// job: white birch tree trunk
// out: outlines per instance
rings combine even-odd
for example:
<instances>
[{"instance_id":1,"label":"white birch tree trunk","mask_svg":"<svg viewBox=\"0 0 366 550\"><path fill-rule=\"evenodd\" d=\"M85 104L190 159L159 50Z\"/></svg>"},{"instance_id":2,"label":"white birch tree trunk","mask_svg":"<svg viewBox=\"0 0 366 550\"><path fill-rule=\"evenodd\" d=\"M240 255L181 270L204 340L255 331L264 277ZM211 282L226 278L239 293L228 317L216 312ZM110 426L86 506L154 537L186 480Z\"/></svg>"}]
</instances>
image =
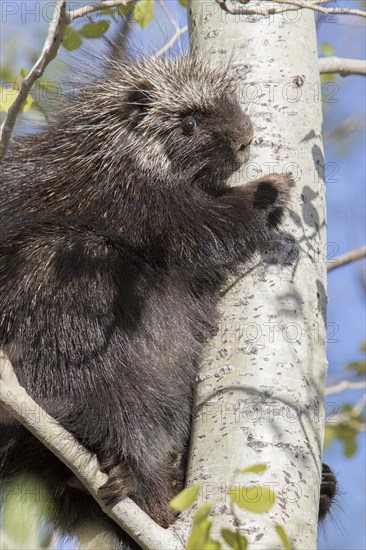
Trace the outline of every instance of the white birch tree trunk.
<instances>
[{"instance_id":1,"label":"white birch tree trunk","mask_svg":"<svg viewBox=\"0 0 366 550\"><path fill-rule=\"evenodd\" d=\"M234 16L222 11L214 0L190 0L189 11L192 46L212 62L229 66L238 76L243 107L250 112L255 131L250 161L232 183L242 183L270 172L293 172L296 182L291 210L282 229L298 243L291 243L291 238L281 237L275 244L275 250L267 255L278 264L256 260L256 267L230 288L222 302L222 317L217 335L206 351L197 388L188 477L188 483L203 482L202 501L214 501L214 529L235 523L230 510L230 501L225 492L233 482L235 469L247 467L256 463L265 463L269 468L263 475L237 476L236 481L244 485L251 481L272 487L278 496L274 507L265 515L250 514L236 508L240 532L249 537L251 548L282 549L274 524L284 525L293 549L316 549L318 502L320 488L324 397L326 367L325 346L326 274L324 262L325 250L325 206L321 100L314 14L307 10L267 16ZM261 2L266 8L270 2Z\"/></svg>"}]
</instances>

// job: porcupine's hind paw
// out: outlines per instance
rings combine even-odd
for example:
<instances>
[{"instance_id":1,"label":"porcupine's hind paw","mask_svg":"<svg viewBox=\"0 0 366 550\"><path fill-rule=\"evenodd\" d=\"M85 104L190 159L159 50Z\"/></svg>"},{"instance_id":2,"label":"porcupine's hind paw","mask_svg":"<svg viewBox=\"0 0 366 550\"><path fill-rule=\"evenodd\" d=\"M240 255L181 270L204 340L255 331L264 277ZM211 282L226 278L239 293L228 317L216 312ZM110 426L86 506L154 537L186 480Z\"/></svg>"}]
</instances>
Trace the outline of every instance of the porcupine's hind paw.
<instances>
[{"instance_id":1,"label":"porcupine's hind paw","mask_svg":"<svg viewBox=\"0 0 366 550\"><path fill-rule=\"evenodd\" d=\"M106 505L113 505L123 498L132 494L137 490L138 485L136 475L125 461L121 460L118 455L99 458L101 470L108 475L108 481L99 488L99 495Z\"/></svg>"},{"instance_id":2,"label":"porcupine's hind paw","mask_svg":"<svg viewBox=\"0 0 366 550\"><path fill-rule=\"evenodd\" d=\"M321 521L326 517L330 510L335 497L337 492L337 480L334 474L328 465L322 463L322 476L320 492L319 511L319 521Z\"/></svg>"}]
</instances>

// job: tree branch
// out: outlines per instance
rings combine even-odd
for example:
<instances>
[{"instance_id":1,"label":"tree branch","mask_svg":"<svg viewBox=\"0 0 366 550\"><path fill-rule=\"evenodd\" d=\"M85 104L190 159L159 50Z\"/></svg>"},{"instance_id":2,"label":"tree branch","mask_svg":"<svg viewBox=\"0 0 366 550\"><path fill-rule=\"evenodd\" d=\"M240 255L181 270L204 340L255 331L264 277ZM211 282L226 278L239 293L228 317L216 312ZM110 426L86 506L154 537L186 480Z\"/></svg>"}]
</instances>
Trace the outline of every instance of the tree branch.
<instances>
[{"instance_id":1,"label":"tree branch","mask_svg":"<svg viewBox=\"0 0 366 550\"><path fill-rule=\"evenodd\" d=\"M351 251L345 254L327 262L327 271L329 272L337 268L366 257L366 245L357 249Z\"/></svg>"},{"instance_id":2,"label":"tree branch","mask_svg":"<svg viewBox=\"0 0 366 550\"><path fill-rule=\"evenodd\" d=\"M183 550L183 544L172 530L164 529L157 524L130 499L125 498L114 506L106 506L99 495L99 489L107 480L107 476L101 472L96 456L88 451L68 432L55 420L44 411L26 392L19 384L10 361L0 348L0 403L69 468L78 478L108 516L137 542L143 550L164 550L168 548L172 550Z\"/></svg>"},{"instance_id":3,"label":"tree branch","mask_svg":"<svg viewBox=\"0 0 366 550\"><path fill-rule=\"evenodd\" d=\"M26 77L21 82L19 91L2 124L0 130L0 161L6 155L16 120L23 107L29 93L34 84L43 74L49 63L56 57L67 26L77 18L87 15L96 11L119 6L126 6L134 0L112 0L101 2L78 9L70 11L66 11L66 0L58 0L55 6L54 15L48 29L48 33L40 56Z\"/></svg>"},{"instance_id":4,"label":"tree branch","mask_svg":"<svg viewBox=\"0 0 366 550\"><path fill-rule=\"evenodd\" d=\"M15 125L16 119L22 108L29 92L36 80L42 76L46 67L56 56L64 35L65 30L68 24L68 19L66 11L66 0L58 0L55 7L54 16L49 26L48 33L40 56L35 64L28 74L21 82L19 92L9 110L1 126L0 151L0 160L4 157L7 151L12 133Z\"/></svg>"},{"instance_id":5,"label":"tree branch","mask_svg":"<svg viewBox=\"0 0 366 550\"><path fill-rule=\"evenodd\" d=\"M104 10L110 8L122 6L126 6L135 0L107 0L107 1L95 3L96 4L87 5L81 8L70 11L68 13L69 22L71 23L76 19L83 16L88 15L97 11Z\"/></svg>"},{"instance_id":6,"label":"tree branch","mask_svg":"<svg viewBox=\"0 0 366 550\"><path fill-rule=\"evenodd\" d=\"M215 0L221 7L224 10L231 14L256 15L268 15L282 13L289 11L296 11L300 9L308 9L330 15L355 15L363 17L366 17L366 12L361 10L335 7L326 8L321 5L337 0L314 0L314 3L309 1L291 0L275 0L275 4L286 4L282 7L274 6L267 8L262 7L262 5L252 6L254 5L248 5L248 0L236 0L242 5L234 7L228 4L228 0Z\"/></svg>"},{"instance_id":7,"label":"tree branch","mask_svg":"<svg viewBox=\"0 0 366 550\"><path fill-rule=\"evenodd\" d=\"M179 25L177 23L166 6L164 0L158 0L158 2L171 25L173 26L176 32L178 32L180 29Z\"/></svg>"},{"instance_id":8,"label":"tree branch","mask_svg":"<svg viewBox=\"0 0 366 550\"><path fill-rule=\"evenodd\" d=\"M182 34L183 34L188 31L188 26L186 25L185 27L179 28L169 41L159 50L151 57L159 57L169 50L179 38Z\"/></svg>"},{"instance_id":9,"label":"tree branch","mask_svg":"<svg viewBox=\"0 0 366 550\"><path fill-rule=\"evenodd\" d=\"M340 393L347 390L355 390L362 389L366 388L366 381L362 380L363 381L356 381L354 382L346 380L343 380L337 384L330 386L326 388L326 395L330 395Z\"/></svg>"},{"instance_id":10,"label":"tree branch","mask_svg":"<svg viewBox=\"0 0 366 550\"><path fill-rule=\"evenodd\" d=\"M319 58L319 66L320 74L335 73L341 74L342 76L353 75L362 75L366 76L366 60L348 59L346 58L330 57Z\"/></svg>"}]
</instances>

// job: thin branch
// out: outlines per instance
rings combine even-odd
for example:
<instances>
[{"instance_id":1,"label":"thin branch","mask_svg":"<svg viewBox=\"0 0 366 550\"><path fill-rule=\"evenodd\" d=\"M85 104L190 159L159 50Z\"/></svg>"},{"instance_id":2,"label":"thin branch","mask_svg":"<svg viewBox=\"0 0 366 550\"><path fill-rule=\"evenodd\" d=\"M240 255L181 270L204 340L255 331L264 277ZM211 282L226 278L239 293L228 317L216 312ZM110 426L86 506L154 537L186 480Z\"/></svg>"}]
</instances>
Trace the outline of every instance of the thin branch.
<instances>
[{"instance_id":1,"label":"thin branch","mask_svg":"<svg viewBox=\"0 0 366 550\"><path fill-rule=\"evenodd\" d=\"M327 262L327 271L329 272L337 268L366 257L366 245L357 249L351 251L345 254Z\"/></svg>"},{"instance_id":2,"label":"thin branch","mask_svg":"<svg viewBox=\"0 0 366 550\"><path fill-rule=\"evenodd\" d=\"M135 0L106 0L108 1L94 3L96 4L87 5L81 8L69 11L68 14L69 22L71 23L76 19L95 12L107 9L121 6L125 7L129 4Z\"/></svg>"},{"instance_id":3,"label":"thin branch","mask_svg":"<svg viewBox=\"0 0 366 550\"><path fill-rule=\"evenodd\" d=\"M19 92L9 110L1 126L0 151L0 160L4 157L9 146L11 136L15 125L16 119L21 110L30 91L36 80L42 76L46 67L56 56L64 35L65 30L68 24L68 19L66 11L66 0L58 0L57 4L55 7L54 16L49 26L48 33L40 57L28 74L21 82Z\"/></svg>"},{"instance_id":4,"label":"thin branch","mask_svg":"<svg viewBox=\"0 0 366 550\"><path fill-rule=\"evenodd\" d=\"M265 8L260 5L255 6L247 4L248 0L237 0L241 4L246 4L237 7L233 7L227 3L227 0L215 0L221 7L224 10L231 14L256 15L268 15L282 13L289 11L296 11L300 9L309 9L318 12L330 15L355 15L363 17L366 17L366 12L361 10L335 7L324 8L322 5L330 2L332 0L318 0L313 3L309 1L291 0L275 0L277 4L285 4L284 8L275 6Z\"/></svg>"},{"instance_id":5,"label":"thin branch","mask_svg":"<svg viewBox=\"0 0 366 550\"><path fill-rule=\"evenodd\" d=\"M180 29L180 28L178 24L177 24L175 20L172 16L165 3L164 0L158 0L158 2L166 16L170 23L174 28L176 31L177 33Z\"/></svg>"},{"instance_id":6,"label":"thin branch","mask_svg":"<svg viewBox=\"0 0 366 550\"><path fill-rule=\"evenodd\" d=\"M70 11L66 11L66 0L58 0L55 6L54 15L48 29L48 33L40 56L26 77L21 82L18 94L8 111L0 129L0 161L6 155L16 120L23 107L27 97L33 85L43 74L49 63L56 57L67 26L75 19L97 11L119 6L126 6L134 0L112 0L101 2L78 9Z\"/></svg>"},{"instance_id":7,"label":"thin branch","mask_svg":"<svg viewBox=\"0 0 366 550\"><path fill-rule=\"evenodd\" d=\"M167 43L159 50L151 57L159 57L168 51L174 44L179 38L182 34L183 34L188 31L188 26L185 26L181 28L177 30L177 31Z\"/></svg>"},{"instance_id":8,"label":"thin branch","mask_svg":"<svg viewBox=\"0 0 366 550\"><path fill-rule=\"evenodd\" d=\"M159 550L183 550L183 545L172 529L164 529L157 524L130 499L125 498L113 507L105 505L99 494L99 489L107 480L107 476L100 471L99 464L95 455L86 450L79 442L33 400L19 384L10 361L0 348L0 403L69 468L81 482L107 515L136 541L142 549L147 550L153 548Z\"/></svg>"},{"instance_id":9,"label":"thin branch","mask_svg":"<svg viewBox=\"0 0 366 550\"><path fill-rule=\"evenodd\" d=\"M319 68L320 74L337 73L343 76L352 75L361 75L366 76L366 60L348 59L346 58L330 57L319 58Z\"/></svg>"},{"instance_id":10,"label":"thin branch","mask_svg":"<svg viewBox=\"0 0 366 550\"><path fill-rule=\"evenodd\" d=\"M297 7L301 9L308 9L322 13L327 14L331 14L335 15L339 14L350 15L355 15L363 17L366 17L366 13L362 10L350 9L349 8L331 7L328 8L322 7L322 4L326 4L331 2L334 3L338 0L315 0L314 2L295 0L274 0L279 4L284 4Z\"/></svg>"},{"instance_id":11,"label":"thin branch","mask_svg":"<svg viewBox=\"0 0 366 550\"><path fill-rule=\"evenodd\" d=\"M366 381L359 381L353 382L345 380L343 380L337 384L330 386L326 388L326 395L328 395L337 394L347 390L352 390L365 389L366 387Z\"/></svg>"}]
</instances>

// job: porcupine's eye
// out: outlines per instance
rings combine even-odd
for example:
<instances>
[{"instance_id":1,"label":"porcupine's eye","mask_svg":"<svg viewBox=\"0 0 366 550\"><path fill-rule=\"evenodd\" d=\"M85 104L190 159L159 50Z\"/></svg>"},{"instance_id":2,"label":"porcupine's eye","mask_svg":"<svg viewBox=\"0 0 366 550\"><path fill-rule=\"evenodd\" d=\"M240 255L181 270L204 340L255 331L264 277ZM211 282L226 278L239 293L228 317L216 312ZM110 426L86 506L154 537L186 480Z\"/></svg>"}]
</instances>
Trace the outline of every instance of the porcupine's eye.
<instances>
[{"instance_id":1,"label":"porcupine's eye","mask_svg":"<svg viewBox=\"0 0 366 550\"><path fill-rule=\"evenodd\" d=\"M185 118L182 123L182 127L184 132L189 135L193 133L196 129L198 125L196 118L192 115L190 115Z\"/></svg>"}]
</instances>

